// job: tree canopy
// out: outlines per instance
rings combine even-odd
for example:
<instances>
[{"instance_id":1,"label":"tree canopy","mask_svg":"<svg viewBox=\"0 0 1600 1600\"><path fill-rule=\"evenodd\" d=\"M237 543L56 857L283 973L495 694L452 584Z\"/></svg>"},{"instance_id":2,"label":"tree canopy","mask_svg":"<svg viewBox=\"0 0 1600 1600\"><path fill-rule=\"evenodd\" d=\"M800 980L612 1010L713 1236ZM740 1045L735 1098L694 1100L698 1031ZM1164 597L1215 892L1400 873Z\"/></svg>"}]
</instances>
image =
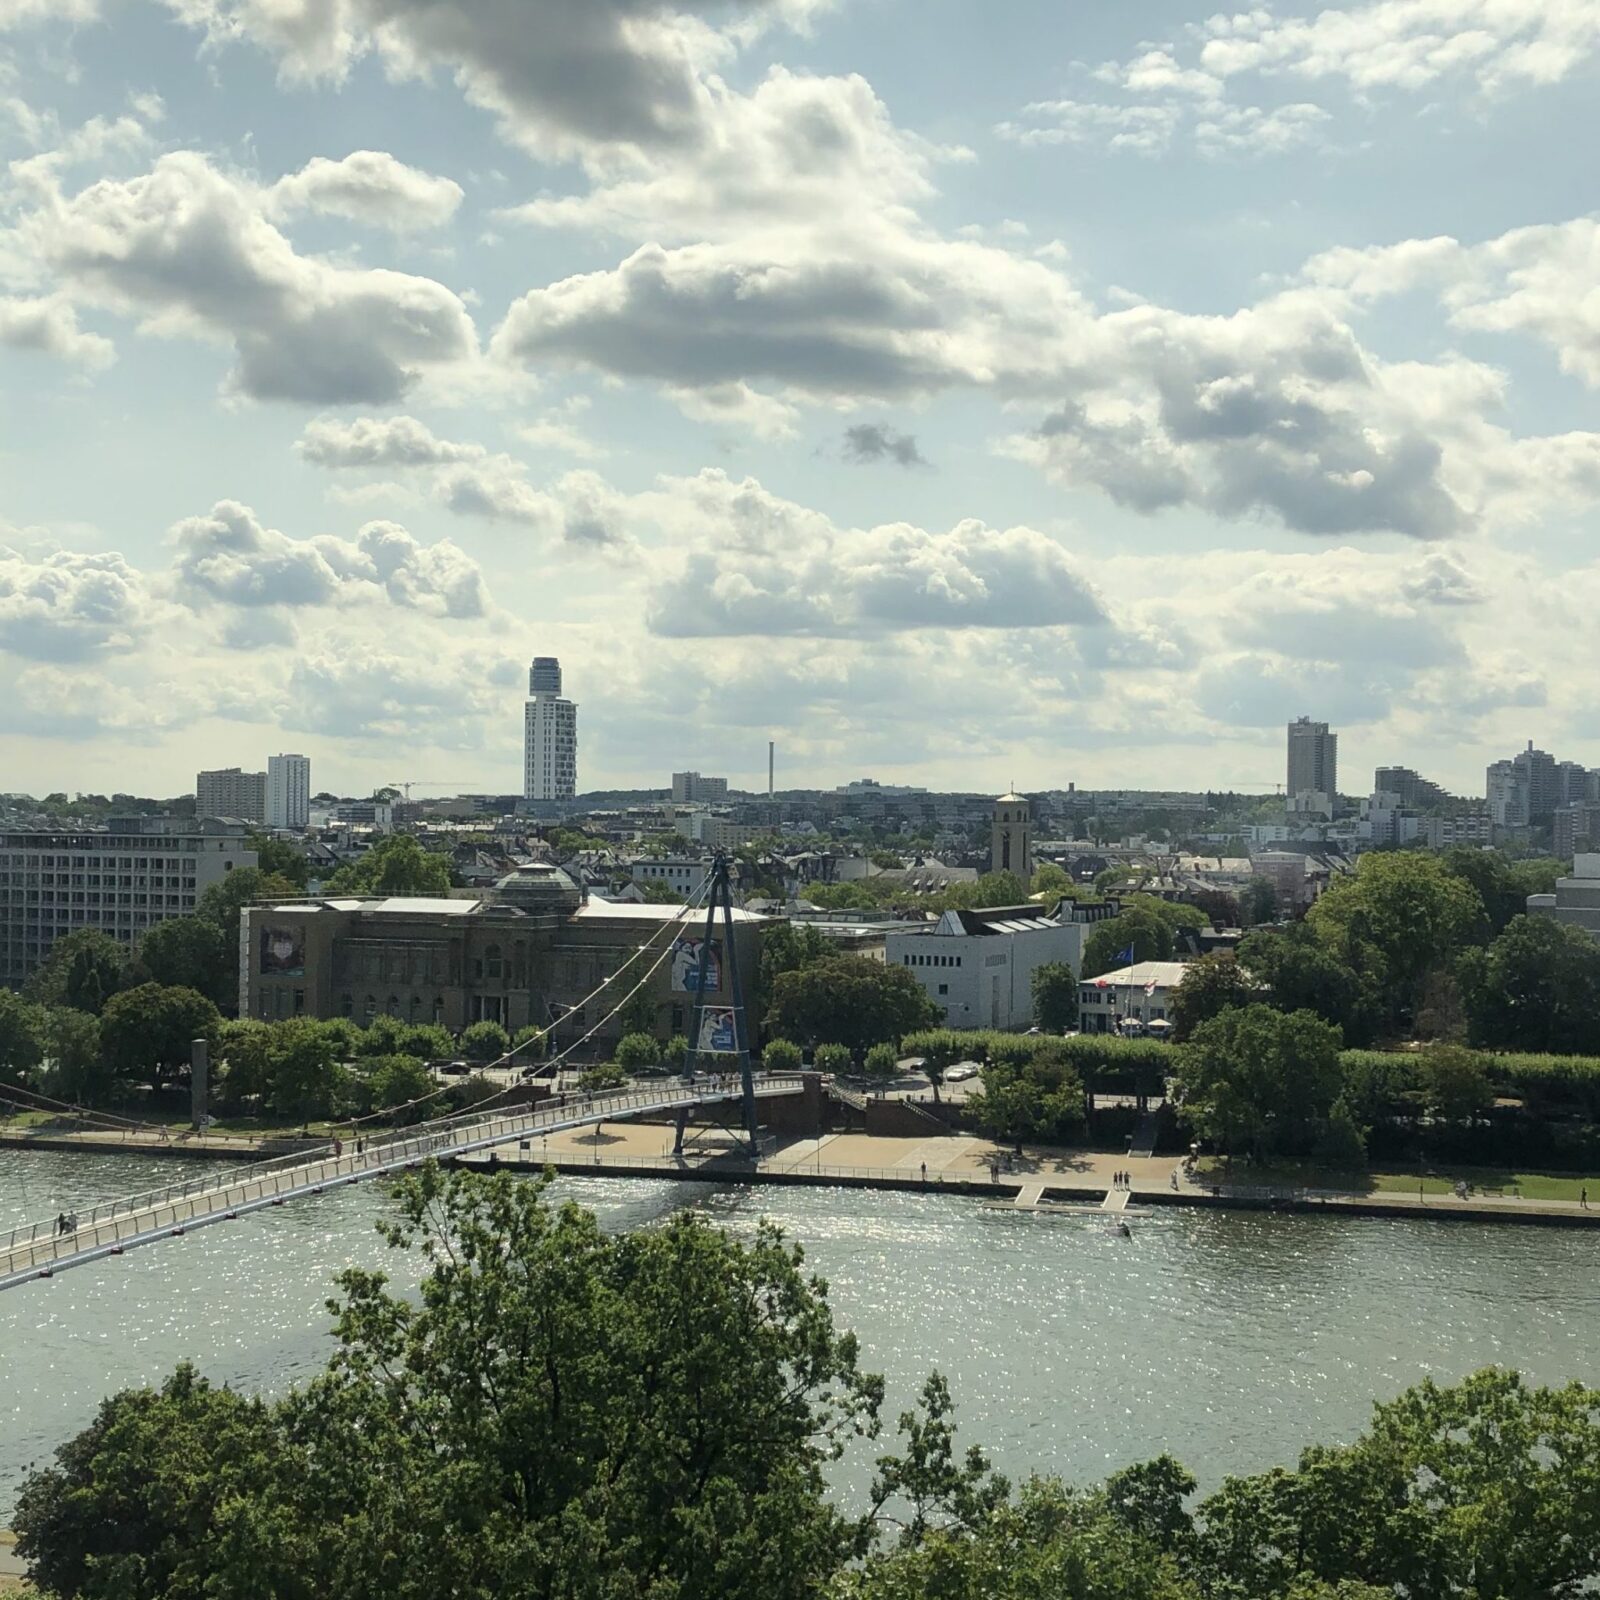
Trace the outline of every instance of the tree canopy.
<instances>
[{"instance_id":1,"label":"tree canopy","mask_svg":"<svg viewBox=\"0 0 1600 1600\"><path fill-rule=\"evenodd\" d=\"M1515 916L1488 948L1464 951L1457 968L1471 1042L1480 1046L1536 1052L1600 1053L1600 944L1583 931L1544 916Z\"/></svg>"},{"instance_id":2,"label":"tree canopy","mask_svg":"<svg viewBox=\"0 0 1600 1600\"><path fill-rule=\"evenodd\" d=\"M909 969L855 956L833 956L774 977L767 1024L774 1033L806 1045L841 1043L859 1057L875 1043L893 1041L939 1020L940 1014Z\"/></svg>"},{"instance_id":3,"label":"tree canopy","mask_svg":"<svg viewBox=\"0 0 1600 1600\"><path fill-rule=\"evenodd\" d=\"M451 886L450 860L446 855L425 850L413 834L391 833L379 839L359 857L340 866L329 878L324 888L331 894L371 896L447 896Z\"/></svg>"}]
</instances>

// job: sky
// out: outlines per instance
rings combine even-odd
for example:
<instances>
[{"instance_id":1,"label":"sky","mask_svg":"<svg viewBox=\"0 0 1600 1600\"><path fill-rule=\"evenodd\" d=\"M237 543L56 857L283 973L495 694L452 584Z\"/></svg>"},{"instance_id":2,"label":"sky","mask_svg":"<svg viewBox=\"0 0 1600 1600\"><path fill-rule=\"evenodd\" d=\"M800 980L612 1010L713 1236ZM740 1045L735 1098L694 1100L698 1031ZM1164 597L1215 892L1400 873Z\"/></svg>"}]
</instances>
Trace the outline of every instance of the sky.
<instances>
[{"instance_id":1,"label":"sky","mask_svg":"<svg viewBox=\"0 0 1600 1600\"><path fill-rule=\"evenodd\" d=\"M901 0L0 0L0 790L183 793L197 769L309 753L315 788L358 794L388 782L514 792L529 657L557 654L579 711L579 788L661 786L682 767L761 787L772 737L781 788L874 778L946 788L1269 788L1284 777L1284 722L1305 713L1340 731L1341 789L1363 793L1373 765L1404 763L1467 794L1524 742L1599 766L1600 245L1591 156L1600 132L1600 0L1373 0L1210 13L1201 5Z\"/></svg>"}]
</instances>

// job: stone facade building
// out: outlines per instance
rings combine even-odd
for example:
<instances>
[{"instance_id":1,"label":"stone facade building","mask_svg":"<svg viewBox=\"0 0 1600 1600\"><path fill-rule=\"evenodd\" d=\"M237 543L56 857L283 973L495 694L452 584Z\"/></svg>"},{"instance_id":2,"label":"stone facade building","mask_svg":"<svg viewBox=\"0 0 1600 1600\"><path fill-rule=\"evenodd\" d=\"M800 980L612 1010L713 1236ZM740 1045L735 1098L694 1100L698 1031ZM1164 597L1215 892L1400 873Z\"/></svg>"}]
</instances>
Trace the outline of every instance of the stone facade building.
<instances>
[{"instance_id":1,"label":"stone facade building","mask_svg":"<svg viewBox=\"0 0 1600 1600\"><path fill-rule=\"evenodd\" d=\"M380 1013L459 1030L480 1020L496 1021L510 1030L556 1023L550 1042L556 1050L576 1042L661 958L645 989L659 1036L687 1031L705 916L678 907L586 900L566 873L544 862L515 869L483 898L319 899L250 907L242 917L240 949L240 1015L269 1021L291 1016L346 1017L364 1026ZM734 911L738 963L748 991L759 964L758 936L764 919ZM719 922L706 982L710 1001L731 1004L733 996ZM596 1055L619 1038L624 1026L615 1018L588 1042L582 1053ZM640 949L645 951L601 1002L589 998Z\"/></svg>"}]
</instances>

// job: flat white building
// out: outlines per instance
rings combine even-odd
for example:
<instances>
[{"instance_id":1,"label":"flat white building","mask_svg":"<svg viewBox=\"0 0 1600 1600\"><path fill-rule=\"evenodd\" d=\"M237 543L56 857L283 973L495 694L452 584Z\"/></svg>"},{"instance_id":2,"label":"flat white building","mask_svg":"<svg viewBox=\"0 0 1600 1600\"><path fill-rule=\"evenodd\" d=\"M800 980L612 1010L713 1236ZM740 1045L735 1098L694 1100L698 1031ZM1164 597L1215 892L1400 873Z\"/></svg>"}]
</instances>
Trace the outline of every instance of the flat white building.
<instances>
[{"instance_id":1,"label":"flat white building","mask_svg":"<svg viewBox=\"0 0 1600 1600\"><path fill-rule=\"evenodd\" d=\"M1035 905L973 911L947 910L931 928L896 928L885 935L885 962L907 968L944 1013L944 1027L1001 1030L1026 1028L1034 1021L1031 986L1034 971L1049 963L1065 963L1076 975L1080 970L1087 925L1059 922Z\"/></svg>"},{"instance_id":2,"label":"flat white building","mask_svg":"<svg viewBox=\"0 0 1600 1600\"><path fill-rule=\"evenodd\" d=\"M524 799L546 801L571 799L576 795L577 705L561 695L562 678L557 658L535 658L530 670L529 693L524 715Z\"/></svg>"},{"instance_id":3,"label":"flat white building","mask_svg":"<svg viewBox=\"0 0 1600 1600\"><path fill-rule=\"evenodd\" d=\"M673 772L671 784L672 799L675 804L689 804L699 802L712 802L726 800L728 793L728 779L721 777L704 776L695 771Z\"/></svg>"},{"instance_id":4,"label":"flat white building","mask_svg":"<svg viewBox=\"0 0 1600 1600\"><path fill-rule=\"evenodd\" d=\"M1119 1031L1119 1025L1129 1020L1147 1029L1156 1024L1155 1032L1163 1031L1168 1024L1169 997L1182 981L1187 968L1183 962L1145 961L1081 982L1079 993L1080 1030L1085 1033L1111 1033Z\"/></svg>"},{"instance_id":5,"label":"flat white building","mask_svg":"<svg viewBox=\"0 0 1600 1600\"><path fill-rule=\"evenodd\" d=\"M192 914L202 893L237 867L258 865L242 826L215 821L168 818L113 818L108 831L15 832L0 834L0 983L19 984L40 965L57 939L84 928L98 929L130 947L152 926L169 918Z\"/></svg>"},{"instance_id":6,"label":"flat white building","mask_svg":"<svg viewBox=\"0 0 1600 1600\"><path fill-rule=\"evenodd\" d=\"M302 754L290 753L270 756L267 767L265 820L268 827L302 831L309 826L310 774L310 759Z\"/></svg>"},{"instance_id":7,"label":"flat white building","mask_svg":"<svg viewBox=\"0 0 1600 1600\"><path fill-rule=\"evenodd\" d=\"M663 883L687 899L691 899L708 877L711 863L697 859L648 858L633 863L630 872L632 881L642 886L647 883Z\"/></svg>"},{"instance_id":8,"label":"flat white building","mask_svg":"<svg viewBox=\"0 0 1600 1600\"><path fill-rule=\"evenodd\" d=\"M1572 876L1557 879L1555 894L1529 896L1526 911L1533 916L1545 916L1581 929L1600 941L1600 853L1580 853L1575 856Z\"/></svg>"}]
</instances>

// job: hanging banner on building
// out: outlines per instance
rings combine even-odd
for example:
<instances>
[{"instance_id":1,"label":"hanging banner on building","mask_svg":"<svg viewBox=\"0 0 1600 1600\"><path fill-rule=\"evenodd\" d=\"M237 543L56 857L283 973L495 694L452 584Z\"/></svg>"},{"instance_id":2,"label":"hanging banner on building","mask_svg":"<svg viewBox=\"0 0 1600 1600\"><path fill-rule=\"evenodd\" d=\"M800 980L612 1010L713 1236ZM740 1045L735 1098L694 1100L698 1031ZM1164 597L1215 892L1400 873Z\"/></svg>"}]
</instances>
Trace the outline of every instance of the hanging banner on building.
<instances>
[{"instance_id":1,"label":"hanging banner on building","mask_svg":"<svg viewBox=\"0 0 1600 1600\"><path fill-rule=\"evenodd\" d=\"M261 929L260 948L260 973L264 976L303 976L305 971L304 931L298 928L275 928L268 926Z\"/></svg>"},{"instance_id":2,"label":"hanging banner on building","mask_svg":"<svg viewBox=\"0 0 1600 1600\"><path fill-rule=\"evenodd\" d=\"M674 942L671 966L671 988L674 993L698 993L698 967L702 946L708 943L702 937L681 937ZM722 957L720 940L713 939L709 943L706 964L705 984L707 993L720 990L722 986Z\"/></svg>"},{"instance_id":3,"label":"hanging banner on building","mask_svg":"<svg viewBox=\"0 0 1600 1600\"><path fill-rule=\"evenodd\" d=\"M696 1048L699 1054L737 1054L737 1040L735 1022L735 1011L731 1008L705 1008L701 1015L699 1038Z\"/></svg>"}]
</instances>

